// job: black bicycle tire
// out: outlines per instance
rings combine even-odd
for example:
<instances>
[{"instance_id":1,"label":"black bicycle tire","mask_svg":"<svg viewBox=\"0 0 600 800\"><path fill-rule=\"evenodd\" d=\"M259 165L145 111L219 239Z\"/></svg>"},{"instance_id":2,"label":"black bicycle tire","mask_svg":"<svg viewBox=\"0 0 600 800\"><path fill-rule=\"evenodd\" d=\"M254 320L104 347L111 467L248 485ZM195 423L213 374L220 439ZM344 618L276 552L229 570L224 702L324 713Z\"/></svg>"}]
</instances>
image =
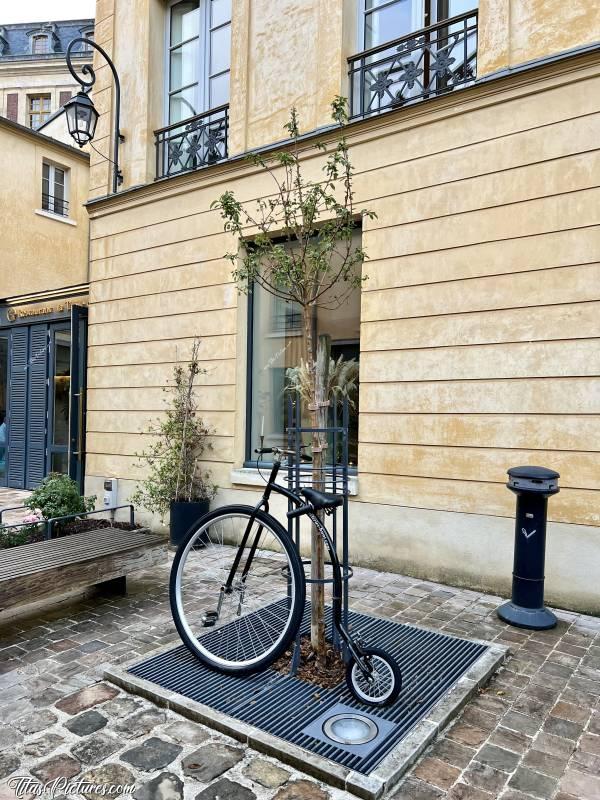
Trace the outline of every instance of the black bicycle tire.
<instances>
[{"instance_id":1,"label":"black bicycle tire","mask_svg":"<svg viewBox=\"0 0 600 800\"><path fill-rule=\"evenodd\" d=\"M252 506L238 505L228 505L215 510L204 516L191 526L178 548L171 568L169 588L169 594L172 616L180 638L188 649L199 661L212 670L225 674L246 675L264 670L278 659L290 645L300 626L304 610L306 595L306 585L304 572L300 556L293 542L286 531L276 518L261 510L257 511ZM250 666L229 666L217 665L196 647L194 640L189 637L180 619L176 593L177 575L179 564L189 542L201 526L218 518L232 513L254 515L257 520L269 526L272 532L277 536L288 555L296 587L296 602L285 634L276 648L267 656Z\"/></svg>"},{"instance_id":2,"label":"black bicycle tire","mask_svg":"<svg viewBox=\"0 0 600 800\"><path fill-rule=\"evenodd\" d=\"M363 695L356 691L352 677L352 672L355 662L354 656L350 658L346 666L346 681L348 689L359 702L376 707L385 707L392 704L396 700L400 693L402 688L402 674L400 668L395 660L388 652L380 647L363 647L363 652L367 654L376 655L387 663L393 674L395 683L392 691L388 697L383 702L369 701L365 699Z\"/></svg>"}]
</instances>

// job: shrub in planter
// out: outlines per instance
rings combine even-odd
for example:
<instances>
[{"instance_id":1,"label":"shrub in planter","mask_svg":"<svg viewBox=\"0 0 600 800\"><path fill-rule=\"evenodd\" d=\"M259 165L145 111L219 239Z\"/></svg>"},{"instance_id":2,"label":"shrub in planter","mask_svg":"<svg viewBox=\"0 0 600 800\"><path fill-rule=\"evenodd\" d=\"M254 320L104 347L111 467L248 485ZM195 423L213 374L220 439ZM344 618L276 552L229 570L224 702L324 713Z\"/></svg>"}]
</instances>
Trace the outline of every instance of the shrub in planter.
<instances>
[{"instance_id":1,"label":"shrub in planter","mask_svg":"<svg viewBox=\"0 0 600 800\"><path fill-rule=\"evenodd\" d=\"M200 341L197 337L193 343L190 361L185 365L174 366L172 384L164 389L169 398L165 416L152 422L145 432L153 436L154 444L138 455L140 464L148 468L148 474L131 497L131 502L159 515L164 520L169 513L171 544L178 545L193 522L208 512L210 501L215 495L217 488L212 482L209 471L202 469L200 463L204 454L213 448L208 437L213 433L198 414L198 407L195 395L195 385L197 377L206 372L200 365L198 356Z\"/></svg>"},{"instance_id":2,"label":"shrub in planter","mask_svg":"<svg viewBox=\"0 0 600 800\"><path fill-rule=\"evenodd\" d=\"M0 549L6 549L29 543L40 541L44 539L44 532L43 528L39 523L41 518L34 514L24 517L23 522L28 524L18 526L4 525L0 526Z\"/></svg>"},{"instance_id":3,"label":"shrub in planter","mask_svg":"<svg viewBox=\"0 0 600 800\"><path fill-rule=\"evenodd\" d=\"M94 509L96 497L92 496L85 497L80 494L77 483L67 475L56 473L50 473L25 501L25 505L34 512L39 512L44 520L74 514L81 514Z\"/></svg>"}]
</instances>

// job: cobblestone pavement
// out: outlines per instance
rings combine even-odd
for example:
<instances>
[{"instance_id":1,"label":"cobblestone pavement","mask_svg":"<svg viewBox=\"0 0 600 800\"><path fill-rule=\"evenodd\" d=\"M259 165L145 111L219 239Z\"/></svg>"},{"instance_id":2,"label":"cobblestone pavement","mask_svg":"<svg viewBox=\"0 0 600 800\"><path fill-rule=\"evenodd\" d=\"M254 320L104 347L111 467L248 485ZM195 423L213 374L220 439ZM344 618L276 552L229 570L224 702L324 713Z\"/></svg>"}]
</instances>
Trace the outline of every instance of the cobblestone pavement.
<instances>
[{"instance_id":1,"label":"cobblestone pavement","mask_svg":"<svg viewBox=\"0 0 600 800\"><path fill-rule=\"evenodd\" d=\"M326 787L215 732L116 689L101 680L103 666L143 655L177 639L169 614L167 592L168 566L129 579L129 595L124 598L93 598L5 624L0 630L0 799L14 796L7 785L10 776L33 776L44 782L59 775L104 784L136 783L135 799L268 800L342 800L350 795ZM559 628L546 632L528 632L506 627L494 614L499 598L391 574L357 569L351 585L352 608L453 633L510 645L512 657L483 693L470 703L443 736L434 743L391 795L397 800L493 800L600 800L600 619L559 611Z\"/></svg>"},{"instance_id":2,"label":"cobblestone pavement","mask_svg":"<svg viewBox=\"0 0 600 800\"><path fill-rule=\"evenodd\" d=\"M0 509L13 507L22 505L26 498L31 494L29 491L0 487ZM28 510L22 511L17 510L8 512L3 515L2 521L5 523L17 523L26 515L32 513Z\"/></svg>"}]
</instances>

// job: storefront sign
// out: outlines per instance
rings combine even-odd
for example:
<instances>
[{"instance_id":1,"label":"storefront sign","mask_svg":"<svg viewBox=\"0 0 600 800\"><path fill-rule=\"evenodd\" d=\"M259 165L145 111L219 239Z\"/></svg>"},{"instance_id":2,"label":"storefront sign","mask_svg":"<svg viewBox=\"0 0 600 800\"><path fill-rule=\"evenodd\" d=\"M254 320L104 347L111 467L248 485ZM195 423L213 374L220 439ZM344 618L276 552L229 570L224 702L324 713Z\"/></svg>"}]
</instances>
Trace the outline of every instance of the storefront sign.
<instances>
[{"instance_id":1,"label":"storefront sign","mask_svg":"<svg viewBox=\"0 0 600 800\"><path fill-rule=\"evenodd\" d=\"M83 306L87 306L87 300L75 299L77 300L67 300L58 302L51 305L40 306L38 305L10 306L6 308L6 317L9 322L44 316L60 314L68 314L74 305Z\"/></svg>"}]
</instances>

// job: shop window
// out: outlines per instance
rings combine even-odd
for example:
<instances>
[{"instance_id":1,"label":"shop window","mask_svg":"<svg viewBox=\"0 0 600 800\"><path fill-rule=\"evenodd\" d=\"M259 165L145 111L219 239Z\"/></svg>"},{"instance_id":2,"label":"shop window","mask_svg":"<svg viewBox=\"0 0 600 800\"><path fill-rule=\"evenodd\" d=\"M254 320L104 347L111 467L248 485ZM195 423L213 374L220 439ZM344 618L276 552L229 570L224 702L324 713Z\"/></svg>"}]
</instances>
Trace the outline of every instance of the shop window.
<instances>
[{"instance_id":1,"label":"shop window","mask_svg":"<svg viewBox=\"0 0 600 800\"><path fill-rule=\"evenodd\" d=\"M29 127L36 130L49 119L51 112L51 98L49 94L33 95L28 96L28 105Z\"/></svg>"},{"instance_id":2,"label":"shop window","mask_svg":"<svg viewBox=\"0 0 600 800\"><path fill-rule=\"evenodd\" d=\"M291 376L289 370L299 366L302 360L302 334L303 320L301 306L277 297L256 285L249 295L248 381L247 436L247 463L252 463L254 449L258 446L259 438L263 433L265 446L287 446L286 434L288 397ZM336 361L340 358L358 363L360 351L360 288L355 288L340 306L324 297L317 311L313 329L317 336L328 334L331 340L331 357ZM349 452L350 466L356 466L358 445L358 390L351 393ZM356 232L356 246L360 244L360 232ZM308 425L308 416L304 408L303 415Z\"/></svg>"},{"instance_id":3,"label":"shop window","mask_svg":"<svg viewBox=\"0 0 600 800\"><path fill-rule=\"evenodd\" d=\"M229 103L229 86L231 35L231 0L185 0L171 4L169 11L168 94L168 123L172 124Z\"/></svg>"},{"instance_id":4,"label":"shop window","mask_svg":"<svg viewBox=\"0 0 600 800\"><path fill-rule=\"evenodd\" d=\"M42 209L64 217L68 216L69 203L68 200L68 184L69 172L66 168L44 161L42 168Z\"/></svg>"}]
</instances>

